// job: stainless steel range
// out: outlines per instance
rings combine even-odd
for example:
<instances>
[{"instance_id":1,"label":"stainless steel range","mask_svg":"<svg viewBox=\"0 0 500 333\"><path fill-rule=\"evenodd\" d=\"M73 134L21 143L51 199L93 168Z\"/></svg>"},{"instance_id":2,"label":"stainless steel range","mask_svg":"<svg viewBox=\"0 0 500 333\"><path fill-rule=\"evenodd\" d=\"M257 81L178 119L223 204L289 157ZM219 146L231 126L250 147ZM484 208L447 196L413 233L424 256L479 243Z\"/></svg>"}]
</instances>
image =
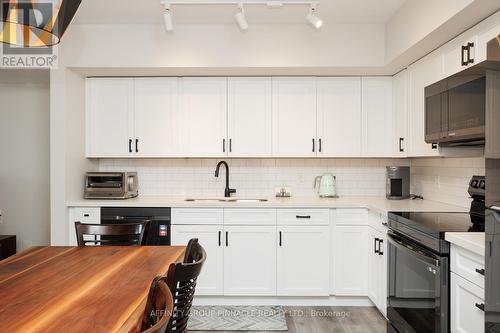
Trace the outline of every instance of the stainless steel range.
<instances>
[{"instance_id":1,"label":"stainless steel range","mask_svg":"<svg viewBox=\"0 0 500 333\"><path fill-rule=\"evenodd\" d=\"M427 213L405 212L389 212L388 248L388 306L387 310L388 322L388 332L407 333L450 333L450 277L449 260L450 244L444 239L447 232L479 232L484 231L484 201L485 181L484 176L474 176L469 184L469 193L473 199L470 211L465 213L451 212L431 212Z\"/></svg>"}]
</instances>

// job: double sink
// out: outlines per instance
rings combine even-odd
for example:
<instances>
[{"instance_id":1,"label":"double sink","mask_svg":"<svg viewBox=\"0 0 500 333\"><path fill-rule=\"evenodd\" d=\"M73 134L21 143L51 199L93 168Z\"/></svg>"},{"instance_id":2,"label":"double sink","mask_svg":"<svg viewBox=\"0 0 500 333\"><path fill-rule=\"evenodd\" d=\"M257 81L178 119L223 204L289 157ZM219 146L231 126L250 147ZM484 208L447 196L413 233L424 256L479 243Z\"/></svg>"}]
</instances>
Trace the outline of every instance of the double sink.
<instances>
[{"instance_id":1,"label":"double sink","mask_svg":"<svg viewBox=\"0 0 500 333\"><path fill-rule=\"evenodd\" d=\"M259 198L233 198L227 197L229 198L189 198L185 199L185 201L190 202L234 202L238 203L239 202L243 203L248 202L248 203L257 202L267 202L268 200L269 199Z\"/></svg>"}]
</instances>

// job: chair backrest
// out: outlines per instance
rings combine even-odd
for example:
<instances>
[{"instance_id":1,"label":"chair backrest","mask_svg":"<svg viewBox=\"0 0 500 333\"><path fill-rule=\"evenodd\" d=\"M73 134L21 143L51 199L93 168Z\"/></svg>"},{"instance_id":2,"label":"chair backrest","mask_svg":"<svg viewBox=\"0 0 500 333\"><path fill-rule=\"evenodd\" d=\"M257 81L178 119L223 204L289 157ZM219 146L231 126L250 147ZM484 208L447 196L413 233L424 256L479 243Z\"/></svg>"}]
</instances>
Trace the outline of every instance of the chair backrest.
<instances>
[{"instance_id":1,"label":"chair backrest","mask_svg":"<svg viewBox=\"0 0 500 333\"><path fill-rule=\"evenodd\" d=\"M145 229L146 229L149 221L138 221L140 222L121 224L83 224L79 222L75 222L78 246L138 246L142 245L144 236Z\"/></svg>"},{"instance_id":2,"label":"chair backrest","mask_svg":"<svg viewBox=\"0 0 500 333\"><path fill-rule=\"evenodd\" d=\"M173 299L170 290L167 285L165 276L161 276L153 279L149 291L145 311L143 317L141 331L143 333L164 333L173 311Z\"/></svg>"},{"instance_id":3,"label":"chair backrest","mask_svg":"<svg viewBox=\"0 0 500 333\"><path fill-rule=\"evenodd\" d=\"M198 239L191 239L187 246L183 262L174 263L170 265L167 276L167 282L174 300L174 308L166 332L187 332L187 324L191 307L193 301L197 279L201 271L202 266L206 259L206 253L202 246L198 243Z\"/></svg>"}]
</instances>

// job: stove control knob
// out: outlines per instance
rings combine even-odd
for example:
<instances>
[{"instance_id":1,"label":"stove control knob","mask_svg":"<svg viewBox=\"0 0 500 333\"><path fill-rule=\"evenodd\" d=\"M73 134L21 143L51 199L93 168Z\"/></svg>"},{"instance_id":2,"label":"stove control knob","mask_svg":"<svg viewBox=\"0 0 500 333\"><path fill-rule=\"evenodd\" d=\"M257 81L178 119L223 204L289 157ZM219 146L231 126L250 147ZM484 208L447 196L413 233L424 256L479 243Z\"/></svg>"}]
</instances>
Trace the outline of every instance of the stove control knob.
<instances>
[{"instance_id":1,"label":"stove control knob","mask_svg":"<svg viewBox=\"0 0 500 333\"><path fill-rule=\"evenodd\" d=\"M479 188L483 190L485 189L485 181L483 180L482 179L479 183Z\"/></svg>"},{"instance_id":2,"label":"stove control knob","mask_svg":"<svg viewBox=\"0 0 500 333\"><path fill-rule=\"evenodd\" d=\"M478 181L476 180L472 180L470 184L471 187L473 188L477 188L478 186Z\"/></svg>"}]
</instances>

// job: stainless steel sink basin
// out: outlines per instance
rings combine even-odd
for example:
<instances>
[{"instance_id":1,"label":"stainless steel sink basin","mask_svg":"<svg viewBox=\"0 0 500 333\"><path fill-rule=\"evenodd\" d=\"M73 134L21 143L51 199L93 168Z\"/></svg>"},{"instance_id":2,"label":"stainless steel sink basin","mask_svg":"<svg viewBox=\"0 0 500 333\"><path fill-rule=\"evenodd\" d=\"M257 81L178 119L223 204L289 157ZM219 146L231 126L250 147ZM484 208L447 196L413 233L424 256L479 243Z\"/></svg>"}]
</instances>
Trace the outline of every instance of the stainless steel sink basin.
<instances>
[{"instance_id":1,"label":"stainless steel sink basin","mask_svg":"<svg viewBox=\"0 0 500 333\"><path fill-rule=\"evenodd\" d=\"M257 202L267 202L268 200L269 199L259 198L188 198L184 201L191 202L244 202L250 202L248 203Z\"/></svg>"}]
</instances>

